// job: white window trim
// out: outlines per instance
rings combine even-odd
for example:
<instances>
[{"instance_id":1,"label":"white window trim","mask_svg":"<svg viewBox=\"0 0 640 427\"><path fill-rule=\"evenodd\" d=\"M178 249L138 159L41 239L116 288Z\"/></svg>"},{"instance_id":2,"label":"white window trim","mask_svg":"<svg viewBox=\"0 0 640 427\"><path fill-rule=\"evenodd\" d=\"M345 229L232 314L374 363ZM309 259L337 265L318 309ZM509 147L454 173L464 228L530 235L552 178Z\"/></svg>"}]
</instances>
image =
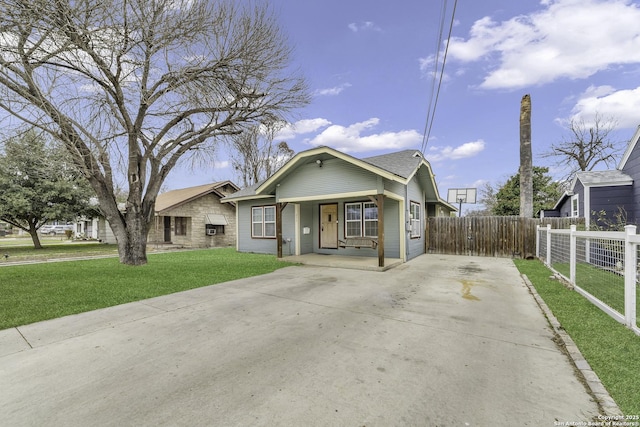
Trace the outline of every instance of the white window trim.
<instances>
[{"instance_id":1,"label":"white window trim","mask_svg":"<svg viewBox=\"0 0 640 427\"><path fill-rule=\"evenodd\" d=\"M570 204L571 217L575 218L579 217L579 196L580 195L576 194L571 197L571 206ZM574 200L575 202L575 212L574 209Z\"/></svg>"},{"instance_id":2,"label":"white window trim","mask_svg":"<svg viewBox=\"0 0 640 427\"><path fill-rule=\"evenodd\" d=\"M362 237L362 222L363 214L362 203L345 203L344 207L345 223L345 238L354 237ZM355 220L353 219L349 219L347 212L349 206L358 206L359 210L359 218ZM348 234L349 228L350 223L358 223L359 225L360 235L352 235Z\"/></svg>"},{"instance_id":3,"label":"white window trim","mask_svg":"<svg viewBox=\"0 0 640 427\"><path fill-rule=\"evenodd\" d=\"M376 224L376 230L378 230L378 209L375 203L371 202L363 202L362 211L363 212L362 219L362 235L365 237L377 238L378 237L377 233L373 236L366 235L366 224L368 223L375 222ZM374 207L376 211L376 218L374 219L367 219L365 214L367 206L368 207Z\"/></svg>"},{"instance_id":4,"label":"white window trim","mask_svg":"<svg viewBox=\"0 0 640 427\"><path fill-rule=\"evenodd\" d=\"M251 238L264 238L269 239L276 238L275 222L275 206L271 205L266 206L256 206L252 207L251 212ZM266 219L265 210L272 209L274 210L274 221L267 221ZM266 235L266 224L274 224L273 230L274 230L273 235ZM260 210L261 214L260 221L254 221L254 210ZM260 234L255 234L255 229L254 224L261 224L260 229Z\"/></svg>"},{"instance_id":5,"label":"white window trim","mask_svg":"<svg viewBox=\"0 0 640 427\"><path fill-rule=\"evenodd\" d=\"M377 206L372 202L351 202L349 203L345 203L344 207L345 223L345 238L356 237L363 237L378 238L377 234L374 236L366 235L366 224L373 222L378 223L378 215L376 215L376 219L365 219L365 209L371 207L375 207L377 212ZM356 220L349 220L348 218L347 211L349 206L359 206L360 218ZM358 223L360 232L359 235L352 235L348 234L348 223Z\"/></svg>"},{"instance_id":6,"label":"white window trim","mask_svg":"<svg viewBox=\"0 0 640 427\"><path fill-rule=\"evenodd\" d=\"M410 238L421 238L421 227L422 229L421 223L422 213L421 204L417 202L410 201L410 219L411 225Z\"/></svg>"}]
</instances>

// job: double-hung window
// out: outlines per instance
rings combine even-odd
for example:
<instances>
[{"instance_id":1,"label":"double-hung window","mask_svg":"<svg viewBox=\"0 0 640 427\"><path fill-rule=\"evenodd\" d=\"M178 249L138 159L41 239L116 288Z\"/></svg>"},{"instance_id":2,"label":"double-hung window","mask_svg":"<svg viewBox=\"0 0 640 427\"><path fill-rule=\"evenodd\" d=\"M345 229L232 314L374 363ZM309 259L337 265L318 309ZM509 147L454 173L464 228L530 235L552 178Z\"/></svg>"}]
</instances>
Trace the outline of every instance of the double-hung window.
<instances>
[{"instance_id":1,"label":"double-hung window","mask_svg":"<svg viewBox=\"0 0 640 427\"><path fill-rule=\"evenodd\" d=\"M252 207L252 238L276 238L276 228L275 224L276 220L276 213L275 206L262 206L258 207Z\"/></svg>"},{"instance_id":2,"label":"double-hung window","mask_svg":"<svg viewBox=\"0 0 640 427\"><path fill-rule=\"evenodd\" d=\"M410 203L410 223L411 227L410 236L412 238L421 238L421 204L416 202L412 201Z\"/></svg>"},{"instance_id":3,"label":"double-hung window","mask_svg":"<svg viewBox=\"0 0 640 427\"><path fill-rule=\"evenodd\" d=\"M378 237L378 210L375 203L367 202L360 202L356 203L345 203L345 237Z\"/></svg>"},{"instance_id":4,"label":"double-hung window","mask_svg":"<svg viewBox=\"0 0 640 427\"><path fill-rule=\"evenodd\" d=\"M185 217L175 217L174 222L175 220L175 230L174 234L177 236L186 236L187 232L187 225L188 219Z\"/></svg>"},{"instance_id":5,"label":"double-hung window","mask_svg":"<svg viewBox=\"0 0 640 427\"><path fill-rule=\"evenodd\" d=\"M579 196L576 194L571 197L571 217L579 217Z\"/></svg>"}]
</instances>

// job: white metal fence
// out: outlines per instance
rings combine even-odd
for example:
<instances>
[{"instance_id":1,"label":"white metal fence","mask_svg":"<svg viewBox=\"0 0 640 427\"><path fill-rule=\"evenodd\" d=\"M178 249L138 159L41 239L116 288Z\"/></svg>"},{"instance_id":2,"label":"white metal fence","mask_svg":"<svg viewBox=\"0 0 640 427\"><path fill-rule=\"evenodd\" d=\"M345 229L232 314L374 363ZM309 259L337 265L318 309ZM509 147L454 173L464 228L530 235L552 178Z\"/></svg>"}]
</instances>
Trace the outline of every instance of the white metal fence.
<instances>
[{"instance_id":1,"label":"white metal fence","mask_svg":"<svg viewBox=\"0 0 640 427\"><path fill-rule=\"evenodd\" d=\"M638 286L640 271L639 257L640 235L636 234L636 225L625 226L625 232L577 231L575 224L569 229L552 229L549 224L547 227L537 227L536 242L536 255L544 261L546 265L572 284L575 290L619 322L624 324L640 336L640 326L637 322L637 307L640 306Z\"/></svg>"}]
</instances>

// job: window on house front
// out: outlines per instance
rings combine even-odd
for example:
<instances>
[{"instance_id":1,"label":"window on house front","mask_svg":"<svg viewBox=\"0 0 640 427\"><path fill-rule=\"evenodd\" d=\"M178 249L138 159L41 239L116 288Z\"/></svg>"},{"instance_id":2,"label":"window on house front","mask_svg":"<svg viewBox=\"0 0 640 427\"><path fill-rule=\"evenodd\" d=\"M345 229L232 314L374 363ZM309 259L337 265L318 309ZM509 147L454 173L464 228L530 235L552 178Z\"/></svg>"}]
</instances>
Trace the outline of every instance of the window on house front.
<instances>
[{"instance_id":1,"label":"window on house front","mask_svg":"<svg viewBox=\"0 0 640 427\"><path fill-rule=\"evenodd\" d=\"M421 238L421 206L419 203L411 201L410 204L410 223L411 227L410 236L412 238Z\"/></svg>"},{"instance_id":2,"label":"window on house front","mask_svg":"<svg viewBox=\"0 0 640 427\"><path fill-rule=\"evenodd\" d=\"M571 199L571 217L579 217L579 200L578 195L574 195Z\"/></svg>"},{"instance_id":3,"label":"window on house front","mask_svg":"<svg viewBox=\"0 0 640 427\"><path fill-rule=\"evenodd\" d=\"M367 202L357 203L345 203L345 237L378 237L378 210L375 203Z\"/></svg>"},{"instance_id":4,"label":"window on house front","mask_svg":"<svg viewBox=\"0 0 640 427\"><path fill-rule=\"evenodd\" d=\"M175 217L175 230L174 234L177 236L185 236L187 233L187 217Z\"/></svg>"},{"instance_id":5,"label":"window on house front","mask_svg":"<svg viewBox=\"0 0 640 427\"><path fill-rule=\"evenodd\" d=\"M261 206L252 208L252 238L276 238L276 225L275 227L276 217L275 206Z\"/></svg>"}]
</instances>

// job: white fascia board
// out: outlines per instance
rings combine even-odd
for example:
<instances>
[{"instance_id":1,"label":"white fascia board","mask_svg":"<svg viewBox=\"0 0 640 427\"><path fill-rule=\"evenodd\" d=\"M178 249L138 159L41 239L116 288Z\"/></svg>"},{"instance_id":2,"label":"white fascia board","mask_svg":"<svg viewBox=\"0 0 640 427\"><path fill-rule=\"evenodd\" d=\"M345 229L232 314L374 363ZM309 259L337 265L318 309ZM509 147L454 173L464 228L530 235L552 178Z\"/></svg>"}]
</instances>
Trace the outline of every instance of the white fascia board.
<instances>
[{"instance_id":1,"label":"white fascia board","mask_svg":"<svg viewBox=\"0 0 640 427\"><path fill-rule=\"evenodd\" d=\"M408 181L403 178L348 155L328 147L318 147L318 148L305 151L299 153L295 156L272 176L263 182L256 190L256 194L258 194L278 181L286 172L295 167L302 159L319 155L320 154L327 154L369 171L384 178L402 183L406 185Z\"/></svg>"},{"instance_id":2,"label":"white fascia board","mask_svg":"<svg viewBox=\"0 0 640 427\"><path fill-rule=\"evenodd\" d=\"M272 195L246 195L248 196L244 196L228 200L220 199L221 203L232 203L240 201L245 201L249 200L262 199L274 198L276 196Z\"/></svg>"}]
</instances>

